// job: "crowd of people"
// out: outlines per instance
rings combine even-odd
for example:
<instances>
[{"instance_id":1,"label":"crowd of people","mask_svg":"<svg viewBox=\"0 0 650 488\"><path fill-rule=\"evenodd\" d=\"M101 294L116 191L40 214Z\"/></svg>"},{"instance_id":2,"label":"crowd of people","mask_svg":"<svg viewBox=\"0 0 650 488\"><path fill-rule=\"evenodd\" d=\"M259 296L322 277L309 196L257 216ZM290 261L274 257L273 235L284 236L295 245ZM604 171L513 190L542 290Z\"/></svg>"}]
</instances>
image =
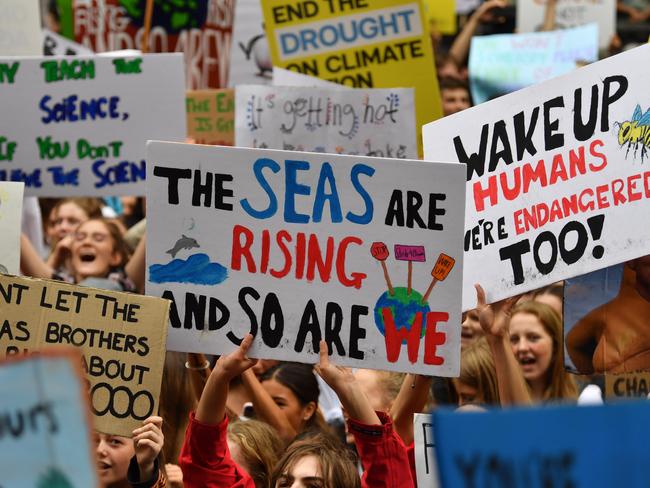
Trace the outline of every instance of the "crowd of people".
<instances>
[{"instance_id":1,"label":"crowd of people","mask_svg":"<svg viewBox=\"0 0 650 488\"><path fill-rule=\"evenodd\" d=\"M463 314L460 377L451 379L369 370L352 370L330 363L326 342L321 342L319 364L312 365L251 358L247 355L254 338L248 335L235 352L219 357L168 352L164 369L159 416L150 417L128 438L96 433L97 470L102 487L327 487L415 487L413 415L445 404L475 410L504 406L576 402L579 392L577 381L564 368L561 283L495 304L486 305L484 289L491 283L476 284L478 307ZM145 283L145 203L143 198L86 198L41 199L38 208L25 208L43 216L43 235L36 231L21 235L21 270L24 275L141 294ZM446 116L468 108L472 105L468 83L467 59L472 37L491 30L484 26L498 24L508 5L502 0L487 0L466 18L458 34L450 39L432 35L437 61L443 111ZM650 19L650 5L641 6L620 2L619 13L626 22L641 23ZM612 40L612 53L622 48L620 39ZM552 18L545 28L554 29Z\"/></svg>"}]
</instances>

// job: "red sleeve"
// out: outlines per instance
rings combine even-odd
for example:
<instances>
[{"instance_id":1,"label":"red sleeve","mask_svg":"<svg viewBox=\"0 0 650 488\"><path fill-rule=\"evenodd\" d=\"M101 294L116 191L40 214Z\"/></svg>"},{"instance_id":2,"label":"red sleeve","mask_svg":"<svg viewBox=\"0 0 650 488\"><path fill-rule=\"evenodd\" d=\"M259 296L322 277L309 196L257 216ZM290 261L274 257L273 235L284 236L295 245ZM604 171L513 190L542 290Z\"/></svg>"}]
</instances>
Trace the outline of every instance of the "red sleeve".
<instances>
[{"instance_id":1,"label":"red sleeve","mask_svg":"<svg viewBox=\"0 0 650 488\"><path fill-rule=\"evenodd\" d=\"M183 483L185 488L255 488L252 478L238 465L231 458L227 444L227 417L220 423L216 425L203 424L195 419L192 411L179 458L179 464L183 472Z\"/></svg>"},{"instance_id":2,"label":"red sleeve","mask_svg":"<svg viewBox=\"0 0 650 488\"><path fill-rule=\"evenodd\" d=\"M376 412L383 425L367 425L352 419L348 419L348 428L354 437L356 446L364 469L362 484L362 488L412 488L414 484L404 443L393 429L392 421L388 415L382 412Z\"/></svg>"},{"instance_id":3,"label":"red sleeve","mask_svg":"<svg viewBox=\"0 0 650 488\"><path fill-rule=\"evenodd\" d=\"M414 457L415 452L414 441L406 447L407 456L409 461L409 467L414 485L417 488L417 479L415 461L415 455Z\"/></svg>"}]
</instances>

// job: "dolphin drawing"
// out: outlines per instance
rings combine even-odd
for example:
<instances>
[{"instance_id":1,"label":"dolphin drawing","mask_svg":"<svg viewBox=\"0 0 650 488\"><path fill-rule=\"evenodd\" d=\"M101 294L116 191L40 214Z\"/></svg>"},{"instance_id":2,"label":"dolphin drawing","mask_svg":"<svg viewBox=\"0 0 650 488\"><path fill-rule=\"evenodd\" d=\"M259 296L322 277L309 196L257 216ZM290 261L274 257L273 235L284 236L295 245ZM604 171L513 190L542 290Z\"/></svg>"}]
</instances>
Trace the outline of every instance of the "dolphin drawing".
<instances>
[{"instance_id":1,"label":"dolphin drawing","mask_svg":"<svg viewBox=\"0 0 650 488\"><path fill-rule=\"evenodd\" d=\"M182 236L175 244L172 249L166 251L166 253L171 254L172 258L175 258L176 255L180 250L185 249L199 248L200 246L196 240L192 238L185 236L183 233Z\"/></svg>"}]
</instances>

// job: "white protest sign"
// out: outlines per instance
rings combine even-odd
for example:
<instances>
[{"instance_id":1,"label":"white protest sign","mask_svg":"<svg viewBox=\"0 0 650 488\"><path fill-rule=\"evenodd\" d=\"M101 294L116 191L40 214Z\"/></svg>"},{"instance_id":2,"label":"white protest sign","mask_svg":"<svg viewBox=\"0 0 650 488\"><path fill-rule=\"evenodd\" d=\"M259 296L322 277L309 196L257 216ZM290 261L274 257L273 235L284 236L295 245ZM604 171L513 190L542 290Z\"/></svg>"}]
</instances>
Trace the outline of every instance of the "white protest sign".
<instances>
[{"instance_id":1,"label":"white protest sign","mask_svg":"<svg viewBox=\"0 0 650 488\"><path fill-rule=\"evenodd\" d=\"M48 29L42 29L43 39L43 54L48 55L65 55L69 56L88 55L92 55L94 51L80 44L70 40Z\"/></svg>"},{"instance_id":2,"label":"white protest sign","mask_svg":"<svg viewBox=\"0 0 650 488\"><path fill-rule=\"evenodd\" d=\"M42 54L42 45L40 12L39 2L35 0L1 0L0 5L0 56L37 56Z\"/></svg>"},{"instance_id":3,"label":"white protest sign","mask_svg":"<svg viewBox=\"0 0 650 488\"><path fill-rule=\"evenodd\" d=\"M561 29L579 26L594 22L598 24L599 38L599 48L604 49L608 48L616 29L616 0L597 0L586 2L582 0L557 0L556 9L556 29ZM539 31L544 21L547 0L517 0L516 19L517 31L522 33Z\"/></svg>"},{"instance_id":4,"label":"white protest sign","mask_svg":"<svg viewBox=\"0 0 650 488\"><path fill-rule=\"evenodd\" d=\"M275 86L291 86L314 87L319 87L346 90L350 90L354 88L342 85L322 79L286 69L277 67L273 67L273 77L272 84Z\"/></svg>"},{"instance_id":5,"label":"white protest sign","mask_svg":"<svg viewBox=\"0 0 650 488\"><path fill-rule=\"evenodd\" d=\"M147 294L172 299L168 349L220 354L232 351L249 330L257 336L250 356L315 363L321 337L329 343L336 364L449 376L458 375L460 346L459 305L462 265L462 219L464 200L464 167L454 164L322 154L149 142L148 146L147 201Z\"/></svg>"},{"instance_id":6,"label":"white protest sign","mask_svg":"<svg viewBox=\"0 0 650 488\"><path fill-rule=\"evenodd\" d=\"M325 88L261 86L247 85L236 88L235 133L236 145L241 147L264 148L345 154L355 154L393 158L418 158L417 150L413 88L391 89L367 89L345 90Z\"/></svg>"},{"instance_id":7,"label":"white protest sign","mask_svg":"<svg viewBox=\"0 0 650 488\"><path fill-rule=\"evenodd\" d=\"M438 488L440 485L438 475L437 461L435 454L435 446L433 426L433 419L432 414L414 413L414 452L417 483L418 488Z\"/></svg>"},{"instance_id":8,"label":"white protest sign","mask_svg":"<svg viewBox=\"0 0 650 488\"><path fill-rule=\"evenodd\" d=\"M24 184L18 183L0 182L0 273L18 275L20 267L20 240Z\"/></svg>"},{"instance_id":9,"label":"white protest sign","mask_svg":"<svg viewBox=\"0 0 650 488\"><path fill-rule=\"evenodd\" d=\"M264 22L260 0L237 0L234 7L235 11L233 26L232 43L230 49L230 60L229 87L235 87L242 84L270 84L272 77L272 64L270 51L264 28Z\"/></svg>"},{"instance_id":10,"label":"white protest sign","mask_svg":"<svg viewBox=\"0 0 650 488\"><path fill-rule=\"evenodd\" d=\"M650 155L650 96L647 87L650 46L646 45L577 70L566 75L483 104L427 125L424 130L425 159L463 161L467 172L465 262L463 310L471 309L477 301L473 283L481 283L488 292L488 300L492 302L649 253L650 226L646 225L650 211L650 171L647 166Z\"/></svg>"},{"instance_id":11,"label":"white protest sign","mask_svg":"<svg viewBox=\"0 0 650 488\"><path fill-rule=\"evenodd\" d=\"M40 196L65 196L142 195L144 191L145 166L144 153L146 141L155 137L182 141L186 136L185 93L182 54L159 54L126 58L94 57L80 56L72 58L0 58L0 102L3 113L12 115L0 118L0 133L4 142L0 147L0 180L23 181L26 185L25 194Z\"/></svg>"},{"instance_id":12,"label":"white protest sign","mask_svg":"<svg viewBox=\"0 0 650 488\"><path fill-rule=\"evenodd\" d=\"M85 488L97 486L96 466L89 428L89 416L86 395L79 371L79 357L73 354L49 351L41 355L0 362L0 453L0 474L2 488L26 487L43 488Z\"/></svg>"}]
</instances>

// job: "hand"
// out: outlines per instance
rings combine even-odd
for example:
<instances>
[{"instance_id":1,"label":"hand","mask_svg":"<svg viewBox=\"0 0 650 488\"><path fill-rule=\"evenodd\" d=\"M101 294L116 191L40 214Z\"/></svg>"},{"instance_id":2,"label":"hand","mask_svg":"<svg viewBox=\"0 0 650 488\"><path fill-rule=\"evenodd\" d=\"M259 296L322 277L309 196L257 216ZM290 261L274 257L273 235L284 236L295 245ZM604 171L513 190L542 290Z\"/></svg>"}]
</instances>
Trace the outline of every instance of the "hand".
<instances>
[{"instance_id":1,"label":"hand","mask_svg":"<svg viewBox=\"0 0 650 488\"><path fill-rule=\"evenodd\" d=\"M485 292L480 284L475 284L477 295L477 308L479 315L479 322L485 334L489 336L504 337L509 333L509 326L510 316L512 308L518 299L518 296L512 297L492 305L486 304L486 297Z\"/></svg>"},{"instance_id":2,"label":"hand","mask_svg":"<svg viewBox=\"0 0 650 488\"><path fill-rule=\"evenodd\" d=\"M169 463L165 465L165 469L167 476L168 486L171 488L183 488L183 474L180 466Z\"/></svg>"},{"instance_id":3,"label":"hand","mask_svg":"<svg viewBox=\"0 0 650 488\"><path fill-rule=\"evenodd\" d=\"M252 334L247 334L241 343L238 349L227 355L222 355L217 362L214 370L229 383L234 378L238 376L257 363L257 359L251 359L247 357L247 353L253 342L254 338Z\"/></svg>"},{"instance_id":4,"label":"hand","mask_svg":"<svg viewBox=\"0 0 650 488\"><path fill-rule=\"evenodd\" d=\"M482 3L472 16L472 18L482 23L485 22L492 22L495 20L492 10L498 8L504 9L507 5L507 2L504 0L489 0Z\"/></svg>"},{"instance_id":5,"label":"hand","mask_svg":"<svg viewBox=\"0 0 650 488\"><path fill-rule=\"evenodd\" d=\"M140 480L148 480L152 477L154 462L163 447L164 441L164 436L161 430L163 419L157 416L152 416L143 421L143 426L133 431L133 441L136 459L140 470Z\"/></svg>"},{"instance_id":6,"label":"hand","mask_svg":"<svg viewBox=\"0 0 650 488\"><path fill-rule=\"evenodd\" d=\"M355 383L355 379L350 368L346 368L339 366L330 363L329 359L327 343L323 340L320 340L319 349L320 360L318 365L315 365L315 370L330 387L338 393L342 389Z\"/></svg>"}]
</instances>

